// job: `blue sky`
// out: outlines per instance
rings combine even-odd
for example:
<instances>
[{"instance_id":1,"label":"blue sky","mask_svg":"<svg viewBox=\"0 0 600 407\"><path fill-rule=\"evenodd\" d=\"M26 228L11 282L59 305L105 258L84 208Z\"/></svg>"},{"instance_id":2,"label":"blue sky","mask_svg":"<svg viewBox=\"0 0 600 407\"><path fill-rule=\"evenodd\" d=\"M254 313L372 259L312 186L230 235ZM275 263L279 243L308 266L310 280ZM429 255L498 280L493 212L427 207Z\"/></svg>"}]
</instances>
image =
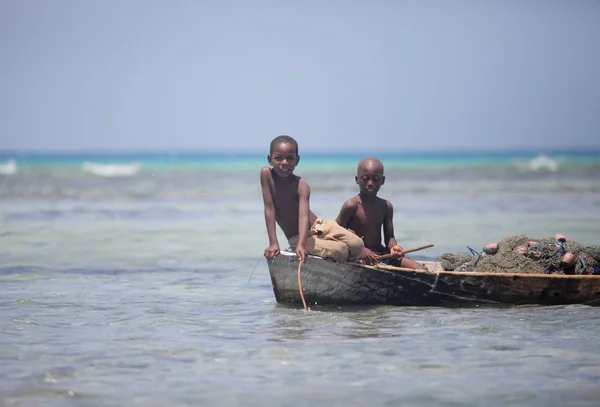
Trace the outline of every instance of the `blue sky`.
<instances>
[{"instance_id":1,"label":"blue sky","mask_svg":"<svg viewBox=\"0 0 600 407\"><path fill-rule=\"evenodd\" d=\"M108 0L104 1L58 0L1 0L0 5L0 90L0 150L227 150L264 151L273 137L282 133L294 136L304 150L418 150L513 149L600 148L600 23L600 1L595 0L317 1Z\"/></svg>"}]
</instances>

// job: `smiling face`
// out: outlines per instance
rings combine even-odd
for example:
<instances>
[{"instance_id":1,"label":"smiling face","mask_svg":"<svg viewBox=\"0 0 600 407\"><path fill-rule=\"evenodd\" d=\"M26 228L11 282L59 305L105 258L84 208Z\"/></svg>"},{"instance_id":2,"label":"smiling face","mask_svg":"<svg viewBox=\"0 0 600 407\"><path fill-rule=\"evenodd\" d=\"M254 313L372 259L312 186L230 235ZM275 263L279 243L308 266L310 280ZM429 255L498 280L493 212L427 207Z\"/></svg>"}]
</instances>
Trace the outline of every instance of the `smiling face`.
<instances>
[{"instance_id":1,"label":"smiling face","mask_svg":"<svg viewBox=\"0 0 600 407\"><path fill-rule=\"evenodd\" d=\"M384 183L385 182L384 169L382 162L377 159L371 158L369 159L365 159L360 162L357 169L357 175L355 178L356 182L359 186L361 194L368 196L376 196L379 190Z\"/></svg>"},{"instance_id":2,"label":"smiling face","mask_svg":"<svg viewBox=\"0 0 600 407\"><path fill-rule=\"evenodd\" d=\"M269 163L273 168L277 175L282 178L286 178L292 175L295 168L299 162L300 157L297 153L296 147L293 143L282 142L274 145L270 154L267 158Z\"/></svg>"}]
</instances>

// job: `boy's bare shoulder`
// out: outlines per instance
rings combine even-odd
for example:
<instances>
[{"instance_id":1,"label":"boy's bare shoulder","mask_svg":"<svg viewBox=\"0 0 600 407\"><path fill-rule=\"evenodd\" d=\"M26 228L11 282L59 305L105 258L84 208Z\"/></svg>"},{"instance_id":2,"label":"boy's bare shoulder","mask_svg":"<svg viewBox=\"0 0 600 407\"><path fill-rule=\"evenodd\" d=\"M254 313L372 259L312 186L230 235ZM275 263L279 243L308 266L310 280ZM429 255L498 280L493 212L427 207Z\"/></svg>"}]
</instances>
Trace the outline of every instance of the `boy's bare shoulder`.
<instances>
[{"instance_id":1,"label":"boy's bare shoulder","mask_svg":"<svg viewBox=\"0 0 600 407\"><path fill-rule=\"evenodd\" d=\"M261 178L262 177L272 177L271 170L272 169L268 166L264 166L260 171Z\"/></svg>"},{"instance_id":2,"label":"boy's bare shoulder","mask_svg":"<svg viewBox=\"0 0 600 407\"><path fill-rule=\"evenodd\" d=\"M270 167L264 166L260 171L260 185L261 183L263 189L263 193L265 192L265 188L269 187L272 188L274 184L274 181L272 173Z\"/></svg>"},{"instance_id":3,"label":"boy's bare shoulder","mask_svg":"<svg viewBox=\"0 0 600 407\"><path fill-rule=\"evenodd\" d=\"M343 205L344 208L349 208L349 209L358 207L360 205L361 201L359 196L357 195L347 200Z\"/></svg>"},{"instance_id":4,"label":"boy's bare shoulder","mask_svg":"<svg viewBox=\"0 0 600 407\"><path fill-rule=\"evenodd\" d=\"M389 209L393 208L393 207L392 203L388 200L384 198L378 198L381 199L382 204L386 206L385 207Z\"/></svg>"},{"instance_id":5,"label":"boy's bare shoulder","mask_svg":"<svg viewBox=\"0 0 600 407\"><path fill-rule=\"evenodd\" d=\"M310 193L310 187L306 181L299 176L293 175L295 179L298 183L298 192L301 193L305 193L309 195Z\"/></svg>"}]
</instances>

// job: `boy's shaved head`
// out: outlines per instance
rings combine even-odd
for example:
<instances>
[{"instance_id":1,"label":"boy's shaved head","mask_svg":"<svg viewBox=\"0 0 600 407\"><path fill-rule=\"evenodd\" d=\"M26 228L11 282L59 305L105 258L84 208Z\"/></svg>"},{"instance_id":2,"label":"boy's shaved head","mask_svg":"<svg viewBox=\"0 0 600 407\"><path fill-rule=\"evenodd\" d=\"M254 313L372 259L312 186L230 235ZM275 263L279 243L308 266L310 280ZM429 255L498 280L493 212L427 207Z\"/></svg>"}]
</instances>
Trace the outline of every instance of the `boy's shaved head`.
<instances>
[{"instance_id":1,"label":"boy's shaved head","mask_svg":"<svg viewBox=\"0 0 600 407\"><path fill-rule=\"evenodd\" d=\"M270 153L271 155L276 145L282 143L288 143L294 145L296 150L296 155L299 155L298 148L298 144L295 139L289 136L285 135L280 135L272 140L270 144Z\"/></svg>"},{"instance_id":2,"label":"boy's shaved head","mask_svg":"<svg viewBox=\"0 0 600 407\"><path fill-rule=\"evenodd\" d=\"M376 172L380 172L382 175L384 172L384 168L383 164L379 159L375 158L366 158L362 160L358 163L357 169L357 173L360 173L361 169L366 170L370 170Z\"/></svg>"}]
</instances>

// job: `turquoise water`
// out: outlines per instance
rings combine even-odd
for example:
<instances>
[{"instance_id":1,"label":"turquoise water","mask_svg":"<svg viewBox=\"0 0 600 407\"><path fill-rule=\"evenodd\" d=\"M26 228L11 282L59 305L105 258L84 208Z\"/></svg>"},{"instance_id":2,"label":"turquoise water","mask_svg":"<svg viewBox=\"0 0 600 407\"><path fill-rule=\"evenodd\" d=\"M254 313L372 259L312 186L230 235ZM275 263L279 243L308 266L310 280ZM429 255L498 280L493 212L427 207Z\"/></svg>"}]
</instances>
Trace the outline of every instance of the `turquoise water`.
<instances>
[{"instance_id":1,"label":"turquoise water","mask_svg":"<svg viewBox=\"0 0 600 407\"><path fill-rule=\"evenodd\" d=\"M540 406L597 406L600 358L593 343L600 335L600 315L595 308L582 306L499 309L377 308L323 308L308 312L275 304L263 252L267 243L257 171L266 163L265 153L19 154L0 153L0 404L20 406L205 405L275 405ZM443 252L463 252L517 233L541 238L559 233L584 244L600 244L600 152L403 153L376 154L385 163L387 180L379 195L394 203L396 234L404 248L433 243L434 247L415 254L416 259L432 259ZM320 217L335 218L343 202L358 192L353 176L361 154L317 154L301 151L302 160L296 171L311 185L311 207Z\"/></svg>"},{"instance_id":2,"label":"turquoise water","mask_svg":"<svg viewBox=\"0 0 600 407\"><path fill-rule=\"evenodd\" d=\"M359 153L322 153L301 151L302 166L306 169L341 168L355 168L358 161L367 156L375 156L383 160L388 168L396 168L420 170L447 168L468 169L475 167L486 167L499 170L518 169L521 162L526 165L543 154L559 164L561 171L592 168L600 171L600 151L501 152L406 152L372 151L367 154ZM221 152L158 152L132 153L124 152L102 153L14 153L0 151L0 162L14 159L24 168L47 167L78 167L85 162L91 162L103 164L128 164L134 162L141 163L146 170L153 170L171 168L197 168L208 167L226 170L230 167L233 169L250 168L265 164L267 153Z\"/></svg>"}]
</instances>

